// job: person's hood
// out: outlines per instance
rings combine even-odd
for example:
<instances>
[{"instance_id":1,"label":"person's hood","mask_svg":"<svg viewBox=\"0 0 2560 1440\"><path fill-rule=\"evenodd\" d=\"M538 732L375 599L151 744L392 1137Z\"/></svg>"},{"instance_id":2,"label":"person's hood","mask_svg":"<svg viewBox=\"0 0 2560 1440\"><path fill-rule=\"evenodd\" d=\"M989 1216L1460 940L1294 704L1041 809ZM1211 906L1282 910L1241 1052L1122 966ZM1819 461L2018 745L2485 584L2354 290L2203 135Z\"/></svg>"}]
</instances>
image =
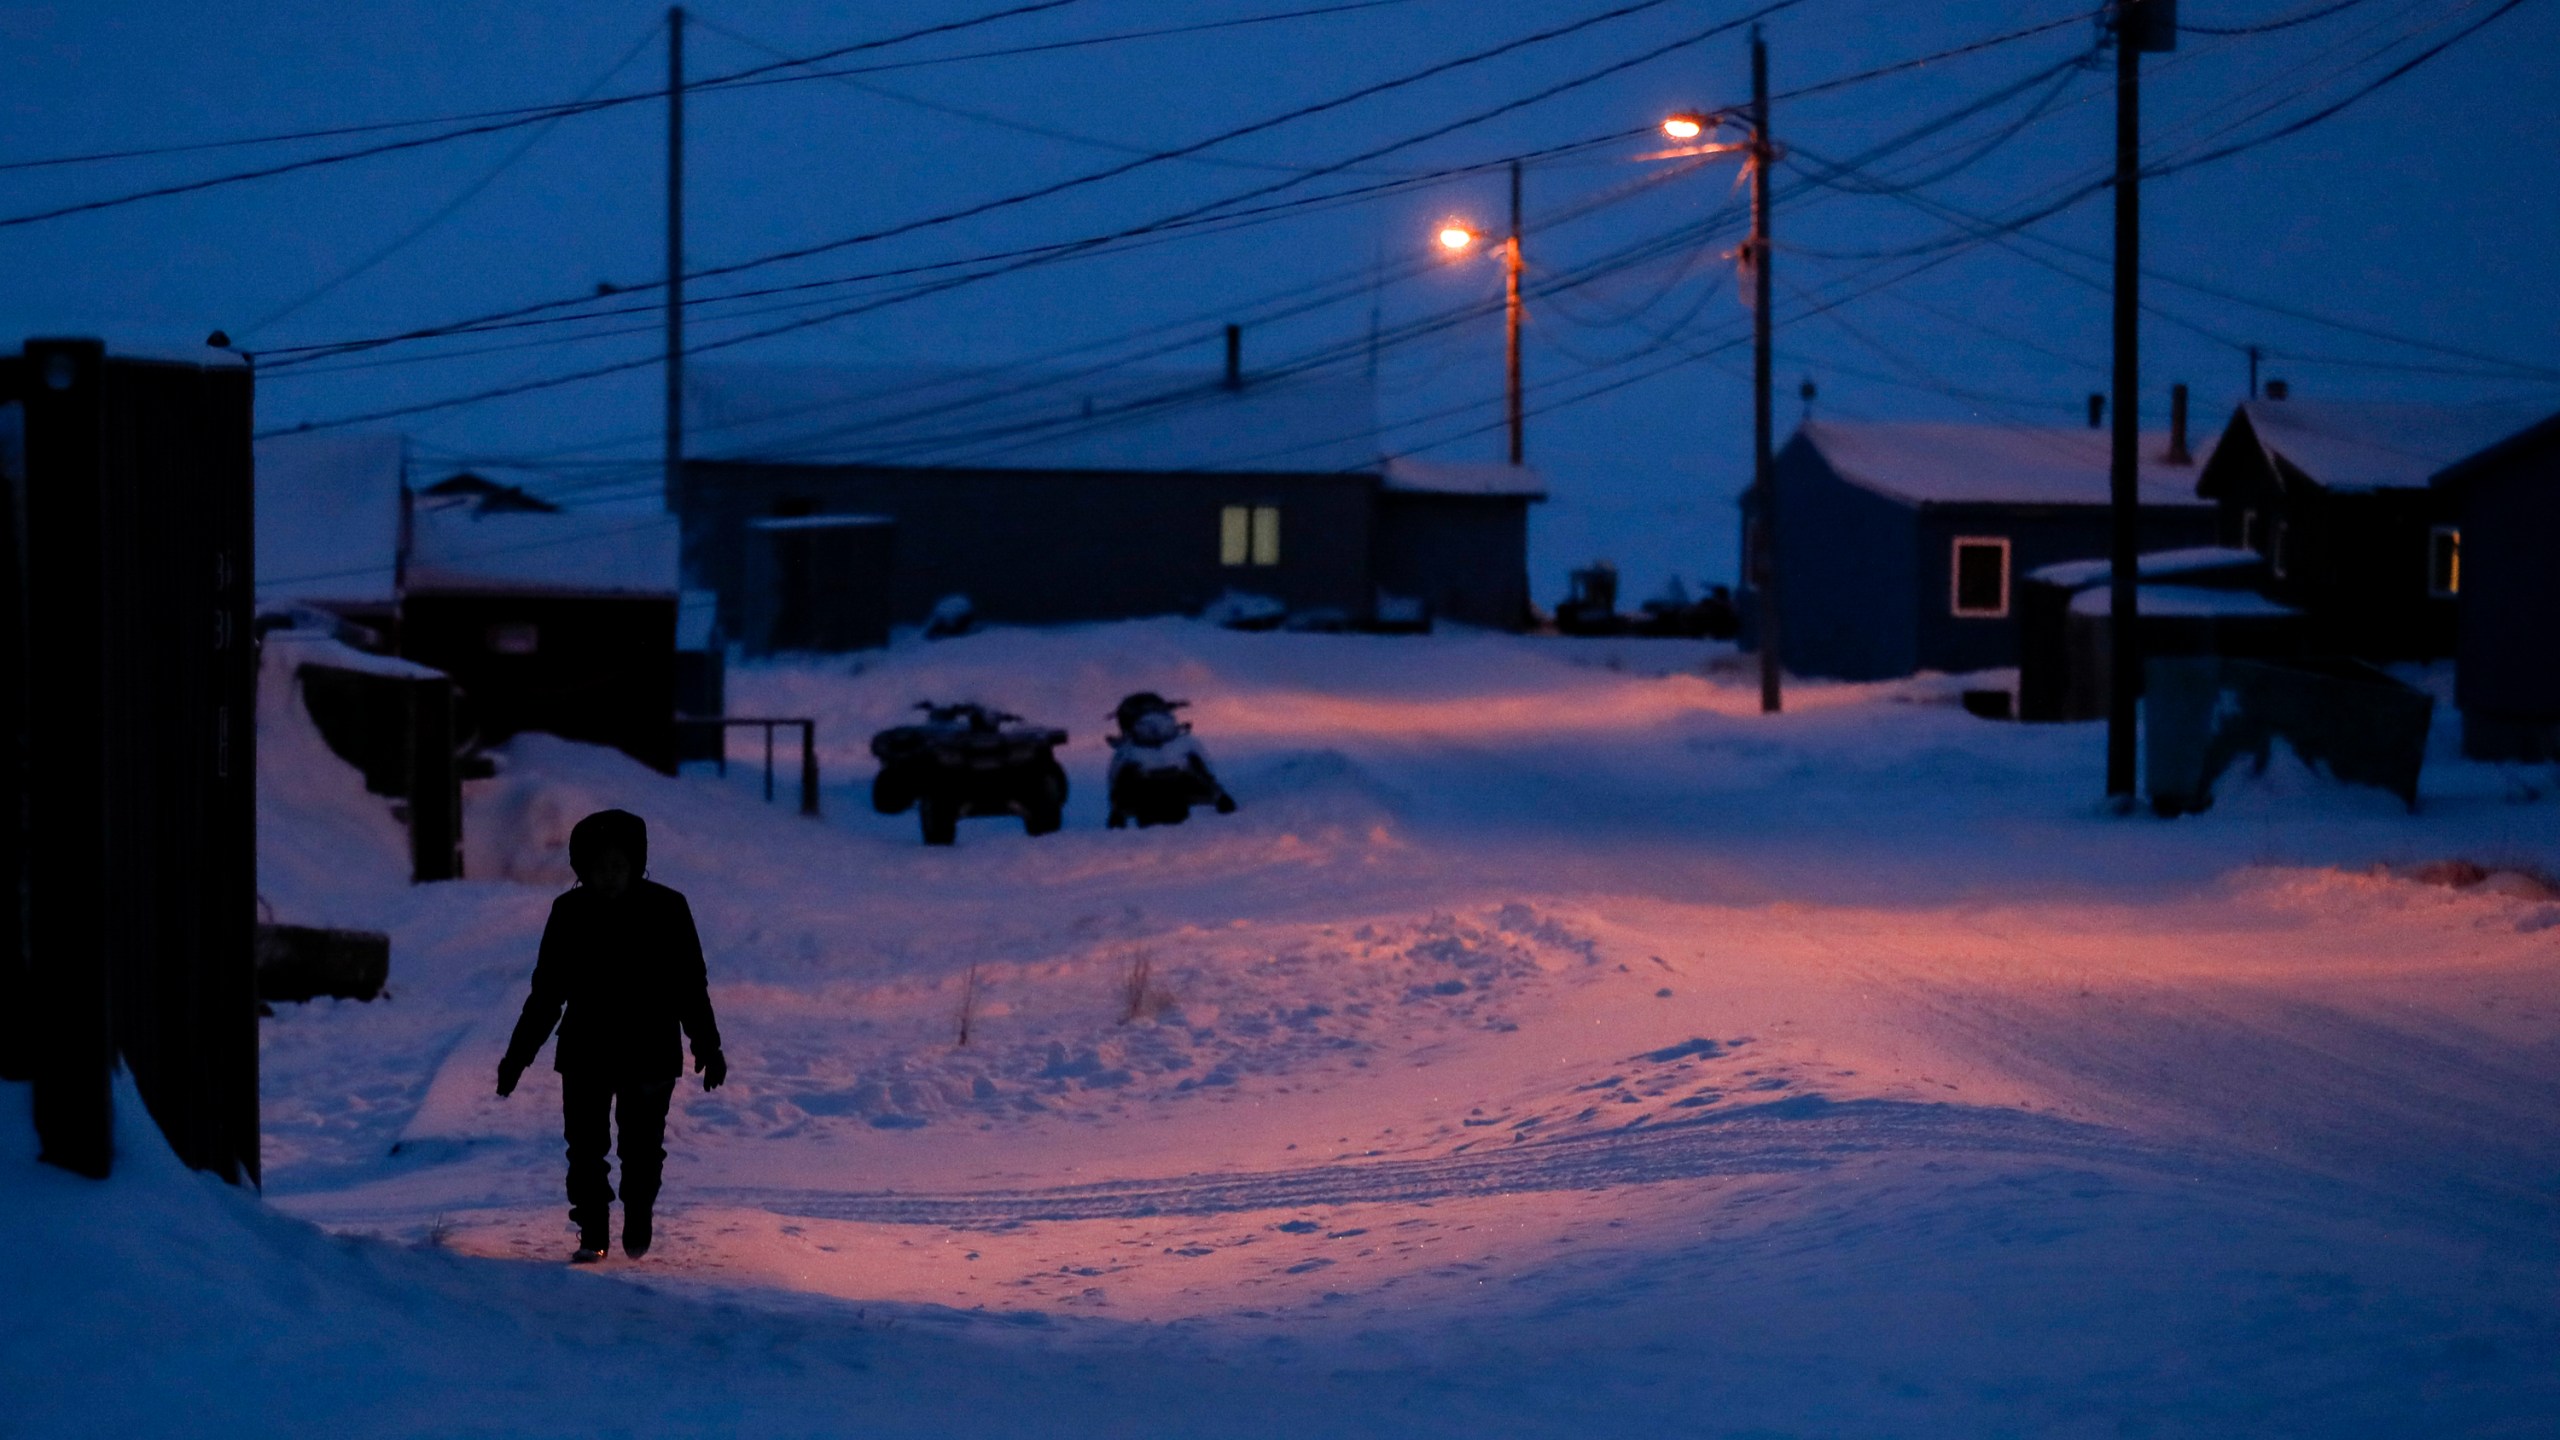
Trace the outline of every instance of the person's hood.
<instances>
[{"instance_id":1,"label":"person's hood","mask_svg":"<svg viewBox=\"0 0 2560 1440\"><path fill-rule=\"evenodd\" d=\"M630 859L635 883L645 875L647 867L647 833L645 823L638 815L619 809L608 809L591 814L574 825L569 840L569 856L572 869L583 881L594 861L607 851L619 850Z\"/></svg>"}]
</instances>

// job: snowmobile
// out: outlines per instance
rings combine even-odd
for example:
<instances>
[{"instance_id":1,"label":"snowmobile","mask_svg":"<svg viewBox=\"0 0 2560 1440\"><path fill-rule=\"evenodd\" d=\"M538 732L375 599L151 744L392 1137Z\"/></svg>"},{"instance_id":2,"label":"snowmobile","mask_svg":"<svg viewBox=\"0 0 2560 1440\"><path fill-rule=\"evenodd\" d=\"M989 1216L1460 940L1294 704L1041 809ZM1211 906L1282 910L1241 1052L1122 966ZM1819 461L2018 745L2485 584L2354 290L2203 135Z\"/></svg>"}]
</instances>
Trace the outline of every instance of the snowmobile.
<instances>
[{"instance_id":1,"label":"snowmobile","mask_svg":"<svg viewBox=\"0 0 2560 1440\"><path fill-rule=\"evenodd\" d=\"M1136 692L1121 700L1113 716L1119 731L1107 738L1113 752L1108 772L1109 827L1122 829L1133 819L1140 827L1184 823L1194 805L1210 804L1221 814L1233 813L1237 804L1212 773L1203 748L1174 712L1189 702L1167 699L1153 692Z\"/></svg>"},{"instance_id":2,"label":"snowmobile","mask_svg":"<svg viewBox=\"0 0 2560 1440\"><path fill-rule=\"evenodd\" d=\"M871 749L881 766L872 786L873 809L885 815L917 808L925 845L952 845L961 817L1019 815L1027 835L1043 835L1059 830L1069 782L1053 751L1069 739L1065 730L1024 724L1019 716L973 703L943 704L922 701L923 722L892 727L873 735Z\"/></svg>"}]
</instances>

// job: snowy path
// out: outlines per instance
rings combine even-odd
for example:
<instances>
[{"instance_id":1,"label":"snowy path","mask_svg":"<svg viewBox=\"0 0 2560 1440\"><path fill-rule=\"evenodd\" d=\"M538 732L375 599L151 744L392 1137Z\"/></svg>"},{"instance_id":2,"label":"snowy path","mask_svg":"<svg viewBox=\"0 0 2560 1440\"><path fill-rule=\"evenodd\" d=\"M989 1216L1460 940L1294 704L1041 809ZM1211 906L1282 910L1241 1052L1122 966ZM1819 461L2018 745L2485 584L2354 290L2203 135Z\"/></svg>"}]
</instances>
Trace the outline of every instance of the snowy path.
<instances>
[{"instance_id":1,"label":"snowy path","mask_svg":"<svg viewBox=\"0 0 2560 1440\"><path fill-rule=\"evenodd\" d=\"M1715 646L1229 634L1172 623L1013 634L732 675L737 706L819 716L829 815L814 825L759 799L752 776L659 778L609 754L530 737L469 798L470 882L401 884L398 832L285 705L262 715L262 889L283 918L377 925L395 937L391 999L285 1008L262 1027L269 1208L244 1220L247 1253L300 1255L247 1339L175 1352L217 1375L309 1350L309 1296L434 1341L355 1350L350 1366L419 1409L343 1408L326 1387L294 1396L305 1429L410 1434L445 1396L568 1394L524 1433L841 1434L850 1402L879 1434L2529 1435L2560 1404L2560 892L2560 820L2548 776L2460 763L2441 725L2422 814L2283 768L2175 824L2099 812L2096 727L1989 725L1953 705L1957 681L1798 688L1775 721ZM655 873L694 899L733 1060L727 1087L679 1092L657 1250L564 1277L556 1078L539 1066L508 1102L488 1091L574 819L612 803L650 818ZM989 820L940 853L862 803L862 737L919 698L979 697L1074 729L1067 830L1037 842ZM1171 831L1104 832L1093 719L1138 687L1180 694L1245 810ZM208 1318L271 1270L204 1240ZM100 1295L159 1285L123 1234L91 1247ZM713 1354L735 1373L735 1403L705 1408L685 1367ZM111 1355L139 1321L103 1304L75 1314ZM2426 879L2455 859L2507 870L2461 889ZM40 1384L33 1343L0 1358L0 1379ZM347 1237L322 1257L275 1210Z\"/></svg>"}]
</instances>

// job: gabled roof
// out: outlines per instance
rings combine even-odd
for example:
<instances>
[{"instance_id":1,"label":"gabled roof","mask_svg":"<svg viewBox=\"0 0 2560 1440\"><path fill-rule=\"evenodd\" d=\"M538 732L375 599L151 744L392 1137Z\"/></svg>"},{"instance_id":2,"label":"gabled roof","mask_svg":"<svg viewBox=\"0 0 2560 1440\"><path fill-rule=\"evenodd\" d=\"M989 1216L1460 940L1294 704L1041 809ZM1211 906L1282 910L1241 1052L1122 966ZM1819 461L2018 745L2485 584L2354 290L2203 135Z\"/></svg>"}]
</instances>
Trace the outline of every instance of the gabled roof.
<instances>
[{"instance_id":1,"label":"gabled roof","mask_svg":"<svg viewBox=\"0 0 2560 1440\"><path fill-rule=\"evenodd\" d=\"M2518 455L2560 439L2560 413L2556 413L2507 436L2447 467L2430 478L2430 485L2441 487L2457 487Z\"/></svg>"},{"instance_id":2,"label":"gabled roof","mask_svg":"<svg viewBox=\"0 0 2560 1440\"><path fill-rule=\"evenodd\" d=\"M406 445L398 434L321 432L279 435L255 442L255 590L261 597L347 604L388 604L395 597Z\"/></svg>"},{"instance_id":3,"label":"gabled roof","mask_svg":"<svg viewBox=\"0 0 2560 1440\"><path fill-rule=\"evenodd\" d=\"M1933 423L1875 423L1809 420L1797 430L1796 440L1811 445L1841 479L1913 505L2104 506L2110 501L2111 435L2102 429ZM2168 448L2167 432L2146 432L2142 438L2138 485L2140 503L2149 506L2200 506L2194 486L2211 445L2200 448L2193 464L2173 465L2160 458Z\"/></svg>"},{"instance_id":4,"label":"gabled roof","mask_svg":"<svg viewBox=\"0 0 2560 1440\"><path fill-rule=\"evenodd\" d=\"M483 511L466 496L437 500L421 499L414 512L407 588L413 593L490 590L526 590L673 595L678 591L679 534L676 520L659 509L657 499L588 509L543 512L515 509Z\"/></svg>"},{"instance_id":5,"label":"gabled roof","mask_svg":"<svg viewBox=\"0 0 2560 1440\"><path fill-rule=\"evenodd\" d=\"M1398 457L1384 461L1381 471L1384 488L1392 492L1492 497L1514 497L1543 501L1547 494L1542 474L1531 467L1489 463L1437 461Z\"/></svg>"},{"instance_id":6,"label":"gabled roof","mask_svg":"<svg viewBox=\"0 0 2560 1440\"><path fill-rule=\"evenodd\" d=\"M1358 376L1325 373L1253 380L1231 390L1212 377L1175 374L1079 374L986 368L738 364L690 366L686 388L687 434L692 453L701 459L805 464L1144 472L1374 472L1379 455L1374 387Z\"/></svg>"},{"instance_id":7,"label":"gabled roof","mask_svg":"<svg viewBox=\"0 0 2560 1440\"><path fill-rule=\"evenodd\" d=\"M2553 415L2549 403L2459 405L2287 400L2246 402L2238 410L2262 450L2326 489L2359 491L2389 488L2424 488L2435 474Z\"/></svg>"}]
</instances>

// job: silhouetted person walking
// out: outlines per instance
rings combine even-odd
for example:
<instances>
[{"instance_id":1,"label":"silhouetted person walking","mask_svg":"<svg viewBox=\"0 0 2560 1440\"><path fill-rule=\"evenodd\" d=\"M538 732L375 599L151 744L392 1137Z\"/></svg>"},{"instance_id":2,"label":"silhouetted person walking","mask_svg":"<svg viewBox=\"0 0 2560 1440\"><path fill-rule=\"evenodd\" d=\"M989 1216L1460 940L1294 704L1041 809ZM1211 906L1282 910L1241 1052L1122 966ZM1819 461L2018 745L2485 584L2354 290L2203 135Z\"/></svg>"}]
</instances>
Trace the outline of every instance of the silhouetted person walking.
<instances>
[{"instance_id":1,"label":"silhouetted person walking","mask_svg":"<svg viewBox=\"0 0 2560 1440\"><path fill-rule=\"evenodd\" d=\"M704 958L688 904L680 893L646 879L647 837L644 821L625 810L605 810L586 817L571 830L569 859L580 884L556 898L543 936L528 998L498 1071L497 1095L508 1096L557 1025L556 1069L562 1077L568 1196L580 1239L574 1263L600 1261L610 1244L610 1206L616 1194L606 1168L612 1120L618 1120L625 1252L636 1259L650 1248L653 1205L662 1176L664 1126L673 1088L684 1072L679 1027L688 1038L706 1090L720 1087L727 1070L708 993Z\"/></svg>"}]
</instances>

